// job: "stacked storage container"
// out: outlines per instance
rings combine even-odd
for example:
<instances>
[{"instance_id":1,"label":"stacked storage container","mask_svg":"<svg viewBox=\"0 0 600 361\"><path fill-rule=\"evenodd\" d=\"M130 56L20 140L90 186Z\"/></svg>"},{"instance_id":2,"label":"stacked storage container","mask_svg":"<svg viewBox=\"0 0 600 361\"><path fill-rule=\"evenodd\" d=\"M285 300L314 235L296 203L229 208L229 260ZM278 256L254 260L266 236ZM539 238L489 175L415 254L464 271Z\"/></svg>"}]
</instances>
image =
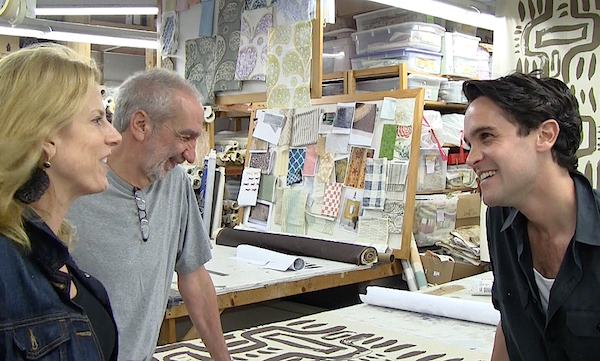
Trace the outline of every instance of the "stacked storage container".
<instances>
[{"instance_id":1,"label":"stacked storage container","mask_svg":"<svg viewBox=\"0 0 600 361\"><path fill-rule=\"evenodd\" d=\"M480 38L456 32L446 32L443 37L441 74L446 75L451 75L469 78L475 78L477 74L477 52Z\"/></svg>"}]
</instances>

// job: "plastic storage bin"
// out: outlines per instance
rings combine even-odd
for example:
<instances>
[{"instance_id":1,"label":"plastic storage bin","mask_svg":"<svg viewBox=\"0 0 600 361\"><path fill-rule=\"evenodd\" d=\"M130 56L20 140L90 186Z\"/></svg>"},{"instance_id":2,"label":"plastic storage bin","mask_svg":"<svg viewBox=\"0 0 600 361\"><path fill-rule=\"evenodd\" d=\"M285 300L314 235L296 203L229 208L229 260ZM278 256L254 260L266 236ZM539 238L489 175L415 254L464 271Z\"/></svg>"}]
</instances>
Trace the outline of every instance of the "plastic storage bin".
<instances>
[{"instance_id":1,"label":"plastic storage bin","mask_svg":"<svg viewBox=\"0 0 600 361\"><path fill-rule=\"evenodd\" d=\"M442 54L413 48L402 48L393 50L367 54L357 55L351 58L352 69L356 70L394 65L401 63L406 63L409 70L418 71L436 74L440 73Z\"/></svg>"},{"instance_id":2,"label":"plastic storage bin","mask_svg":"<svg viewBox=\"0 0 600 361\"><path fill-rule=\"evenodd\" d=\"M452 32L446 32L444 35L443 46L443 50L442 52L444 56L460 56L470 58L476 58L480 39L481 38L460 33Z\"/></svg>"},{"instance_id":3,"label":"plastic storage bin","mask_svg":"<svg viewBox=\"0 0 600 361\"><path fill-rule=\"evenodd\" d=\"M462 91L462 86L465 81L447 81L440 84L439 96L439 100L441 100L450 103L461 103L466 104L467 100Z\"/></svg>"},{"instance_id":4,"label":"plastic storage bin","mask_svg":"<svg viewBox=\"0 0 600 361\"><path fill-rule=\"evenodd\" d=\"M438 94L440 87L441 83L448 80L446 78L426 75L422 74L409 74L407 77L407 86L409 89L418 88L424 88L424 100L438 101Z\"/></svg>"},{"instance_id":5,"label":"plastic storage bin","mask_svg":"<svg viewBox=\"0 0 600 361\"><path fill-rule=\"evenodd\" d=\"M416 191L444 191L446 184L447 158L449 148L443 147L442 150L446 159L443 159L439 149L420 149L419 156Z\"/></svg>"},{"instance_id":6,"label":"plastic storage bin","mask_svg":"<svg viewBox=\"0 0 600 361\"><path fill-rule=\"evenodd\" d=\"M354 17L358 31L363 31L383 27L406 22L413 22L417 21L422 22L427 22L427 15L419 13L408 11L395 7L391 7L362 14L356 15Z\"/></svg>"},{"instance_id":7,"label":"plastic storage bin","mask_svg":"<svg viewBox=\"0 0 600 361\"><path fill-rule=\"evenodd\" d=\"M404 47L409 47L427 50L437 52L441 52L442 39L445 29L439 25L419 22L409 22L358 32L351 35L355 42L357 54L371 53Z\"/></svg>"},{"instance_id":8,"label":"plastic storage bin","mask_svg":"<svg viewBox=\"0 0 600 361\"><path fill-rule=\"evenodd\" d=\"M441 73L445 75L451 75L469 78L476 78L477 74L478 60L477 58L468 58L460 56L455 56L449 57L447 56L442 59L441 64Z\"/></svg>"},{"instance_id":9,"label":"plastic storage bin","mask_svg":"<svg viewBox=\"0 0 600 361\"><path fill-rule=\"evenodd\" d=\"M357 81L356 84L356 92L358 93L362 92L385 91L397 90L400 89L399 78L397 77L393 77L391 78L375 79L371 80Z\"/></svg>"},{"instance_id":10,"label":"plastic storage bin","mask_svg":"<svg viewBox=\"0 0 600 361\"><path fill-rule=\"evenodd\" d=\"M340 95L344 93L344 90L343 83L331 82L333 83L323 83L322 86L322 95L325 96L336 95Z\"/></svg>"},{"instance_id":11,"label":"plastic storage bin","mask_svg":"<svg viewBox=\"0 0 600 361\"><path fill-rule=\"evenodd\" d=\"M342 38L323 42L323 53L322 57L323 71L324 74L343 71L351 68L350 56L354 55L354 42L349 38Z\"/></svg>"}]
</instances>

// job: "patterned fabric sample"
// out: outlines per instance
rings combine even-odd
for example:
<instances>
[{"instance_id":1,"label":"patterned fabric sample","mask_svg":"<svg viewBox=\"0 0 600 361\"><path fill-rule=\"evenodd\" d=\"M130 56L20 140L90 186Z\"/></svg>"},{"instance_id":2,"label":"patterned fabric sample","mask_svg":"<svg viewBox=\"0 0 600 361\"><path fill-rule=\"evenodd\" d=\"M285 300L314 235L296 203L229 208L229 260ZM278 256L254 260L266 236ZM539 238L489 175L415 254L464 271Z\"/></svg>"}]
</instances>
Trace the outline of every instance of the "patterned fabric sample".
<instances>
[{"instance_id":1,"label":"patterned fabric sample","mask_svg":"<svg viewBox=\"0 0 600 361\"><path fill-rule=\"evenodd\" d=\"M334 161L335 173L336 182L341 183L343 183L346 176L348 165L348 159L346 158L342 158L344 159L339 159Z\"/></svg>"},{"instance_id":2,"label":"patterned fabric sample","mask_svg":"<svg viewBox=\"0 0 600 361\"><path fill-rule=\"evenodd\" d=\"M326 183L330 181L332 173L334 169L334 162L333 158L334 154L329 152L325 152L325 147L326 137L319 137L316 146L315 151L319 158L319 165L317 169L317 181L319 182Z\"/></svg>"},{"instance_id":3,"label":"patterned fabric sample","mask_svg":"<svg viewBox=\"0 0 600 361\"><path fill-rule=\"evenodd\" d=\"M247 10L242 13L240 43L236 67L235 80L256 80L265 81L265 69L268 39L268 32L272 25L272 7L267 8L263 7L255 10Z\"/></svg>"},{"instance_id":4,"label":"patterned fabric sample","mask_svg":"<svg viewBox=\"0 0 600 361\"><path fill-rule=\"evenodd\" d=\"M289 185L301 182L302 180L302 176L301 171L303 167L305 158L305 154L306 150L303 148L291 148L289 151L288 171L286 180L286 184Z\"/></svg>"},{"instance_id":5,"label":"patterned fabric sample","mask_svg":"<svg viewBox=\"0 0 600 361\"><path fill-rule=\"evenodd\" d=\"M395 124L383 124L382 136L380 146L379 158L386 158L391 161L392 159L393 161L395 143L396 139L396 134L398 126Z\"/></svg>"},{"instance_id":6,"label":"patterned fabric sample","mask_svg":"<svg viewBox=\"0 0 600 361\"><path fill-rule=\"evenodd\" d=\"M303 188L286 188L283 192L283 196L281 200L282 204L281 215L282 232L301 235L305 235L305 206L308 194Z\"/></svg>"},{"instance_id":7,"label":"patterned fabric sample","mask_svg":"<svg viewBox=\"0 0 600 361\"><path fill-rule=\"evenodd\" d=\"M315 181L312 188L312 194L310 194L309 198L312 199L312 204L309 200L309 211L315 214L320 214L321 212L324 196L326 183L319 182ZM307 178L310 179L311 177Z\"/></svg>"},{"instance_id":8,"label":"patterned fabric sample","mask_svg":"<svg viewBox=\"0 0 600 361\"><path fill-rule=\"evenodd\" d=\"M404 192L406 185L407 176L408 170L408 161L401 161L397 162L388 162L387 181L387 192Z\"/></svg>"},{"instance_id":9,"label":"patterned fabric sample","mask_svg":"<svg viewBox=\"0 0 600 361\"><path fill-rule=\"evenodd\" d=\"M249 153L248 166L252 168L256 168L261 169L262 174L267 174L271 172L272 168L272 164L273 154L272 152L264 151L250 151Z\"/></svg>"},{"instance_id":10,"label":"patterned fabric sample","mask_svg":"<svg viewBox=\"0 0 600 361\"><path fill-rule=\"evenodd\" d=\"M315 174L316 164L317 160L316 149L316 145L311 145L306 148L306 154L304 163L302 171L302 175L307 176L314 176Z\"/></svg>"},{"instance_id":11,"label":"patterned fabric sample","mask_svg":"<svg viewBox=\"0 0 600 361\"><path fill-rule=\"evenodd\" d=\"M275 191L275 199L278 200L275 204L274 208L273 219L275 224L280 225L281 223L281 217L283 205L281 200L283 199L284 190L288 188L285 184L285 176L277 177Z\"/></svg>"},{"instance_id":12,"label":"patterned fabric sample","mask_svg":"<svg viewBox=\"0 0 600 361\"><path fill-rule=\"evenodd\" d=\"M364 187L365 171L367 158L373 158L374 150L360 147L352 147L349 159L348 166L344 183L346 186L360 189Z\"/></svg>"},{"instance_id":13,"label":"patterned fabric sample","mask_svg":"<svg viewBox=\"0 0 600 361\"><path fill-rule=\"evenodd\" d=\"M403 99L396 99L396 105L395 122L400 125L413 125L413 118L415 103L415 98L405 98Z\"/></svg>"},{"instance_id":14,"label":"patterned fabric sample","mask_svg":"<svg viewBox=\"0 0 600 361\"><path fill-rule=\"evenodd\" d=\"M275 158L275 166L273 170L273 174L277 176L283 176L287 175L288 164L289 158L289 149L286 147L282 148L277 148Z\"/></svg>"},{"instance_id":15,"label":"patterned fabric sample","mask_svg":"<svg viewBox=\"0 0 600 361\"><path fill-rule=\"evenodd\" d=\"M307 212L306 215L307 226L313 230L317 232L323 233L329 235L333 234L335 224L335 220L327 217L321 216Z\"/></svg>"},{"instance_id":16,"label":"patterned fabric sample","mask_svg":"<svg viewBox=\"0 0 600 361\"><path fill-rule=\"evenodd\" d=\"M336 114L334 118L333 123L332 133L345 134L350 134L354 118L355 110L355 103L337 103L337 109Z\"/></svg>"},{"instance_id":17,"label":"patterned fabric sample","mask_svg":"<svg viewBox=\"0 0 600 361\"><path fill-rule=\"evenodd\" d=\"M396 135L396 141L394 149L394 159L405 160L409 160L410 154L410 150L412 135L412 125L398 125Z\"/></svg>"},{"instance_id":18,"label":"patterned fabric sample","mask_svg":"<svg viewBox=\"0 0 600 361\"><path fill-rule=\"evenodd\" d=\"M259 185L261 176L260 169L247 167L243 170L241 183L237 201L240 206L252 206L256 205L258 190Z\"/></svg>"},{"instance_id":19,"label":"patterned fabric sample","mask_svg":"<svg viewBox=\"0 0 600 361\"><path fill-rule=\"evenodd\" d=\"M292 129L291 146L303 146L316 143L318 139L318 128L321 112L319 108L314 108L307 111L295 114L292 119Z\"/></svg>"},{"instance_id":20,"label":"patterned fabric sample","mask_svg":"<svg viewBox=\"0 0 600 361\"><path fill-rule=\"evenodd\" d=\"M315 15L316 4L315 0L273 0L272 3L274 4L276 17L275 22L276 26L279 26L294 22L309 20L313 19Z\"/></svg>"},{"instance_id":21,"label":"patterned fabric sample","mask_svg":"<svg viewBox=\"0 0 600 361\"><path fill-rule=\"evenodd\" d=\"M366 158L366 163L364 187L363 200L363 207L373 209L383 209L386 195L387 163L387 158L379 159Z\"/></svg>"},{"instance_id":22,"label":"patterned fabric sample","mask_svg":"<svg viewBox=\"0 0 600 361\"><path fill-rule=\"evenodd\" d=\"M386 218L382 218L360 217L358 221L358 227L357 240L363 243L387 245L388 244L389 220Z\"/></svg>"},{"instance_id":23,"label":"patterned fabric sample","mask_svg":"<svg viewBox=\"0 0 600 361\"><path fill-rule=\"evenodd\" d=\"M245 8L247 10L253 10L266 7L270 5L271 5L271 0L245 0L246 3Z\"/></svg>"},{"instance_id":24,"label":"patterned fabric sample","mask_svg":"<svg viewBox=\"0 0 600 361\"><path fill-rule=\"evenodd\" d=\"M214 104L214 84L216 69L215 51L216 47L216 37L213 36L201 37L194 39L186 40L186 49L185 78L193 84L199 91L204 105L210 105Z\"/></svg>"},{"instance_id":25,"label":"patterned fabric sample","mask_svg":"<svg viewBox=\"0 0 600 361\"><path fill-rule=\"evenodd\" d=\"M329 182L325 188L325 192L321 212L321 214L326 216L337 217L339 212L341 196L342 187L342 183L335 183Z\"/></svg>"},{"instance_id":26,"label":"patterned fabric sample","mask_svg":"<svg viewBox=\"0 0 600 361\"><path fill-rule=\"evenodd\" d=\"M350 134L338 134L330 133L326 138L325 151L333 153L348 153L348 146Z\"/></svg>"},{"instance_id":27,"label":"patterned fabric sample","mask_svg":"<svg viewBox=\"0 0 600 361\"><path fill-rule=\"evenodd\" d=\"M261 177L257 197L258 199L270 202L275 202L276 177L272 175L262 174Z\"/></svg>"},{"instance_id":28,"label":"patterned fabric sample","mask_svg":"<svg viewBox=\"0 0 600 361\"><path fill-rule=\"evenodd\" d=\"M219 0L219 7L217 31L217 46L216 57L217 62L216 69L214 91L237 90L241 89L241 82L234 79L235 75L235 71L240 43L241 13L245 4L244 0Z\"/></svg>"},{"instance_id":29,"label":"patterned fabric sample","mask_svg":"<svg viewBox=\"0 0 600 361\"><path fill-rule=\"evenodd\" d=\"M281 146L289 146L291 142L292 122L292 118L294 113L294 109L280 109L280 114L284 116L284 124L281 133L278 145Z\"/></svg>"},{"instance_id":30,"label":"patterned fabric sample","mask_svg":"<svg viewBox=\"0 0 600 361\"><path fill-rule=\"evenodd\" d=\"M267 94L267 108L310 108L310 84L312 49L312 21L302 21L304 22L288 23L274 28L269 31L269 40L267 56L266 82Z\"/></svg>"},{"instance_id":31,"label":"patterned fabric sample","mask_svg":"<svg viewBox=\"0 0 600 361\"><path fill-rule=\"evenodd\" d=\"M384 206L383 217L388 218L389 222L389 233L401 234L403 221L405 205L404 201L393 200L387 199Z\"/></svg>"},{"instance_id":32,"label":"patterned fabric sample","mask_svg":"<svg viewBox=\"0 0 600 361\"><path fill-rule=\"evenodd\" d=\"M376 104L357 103L356 105L349 143L351 144L365 146L371 146L375 124L377 109Z\"/></svg>"}]
</instances>

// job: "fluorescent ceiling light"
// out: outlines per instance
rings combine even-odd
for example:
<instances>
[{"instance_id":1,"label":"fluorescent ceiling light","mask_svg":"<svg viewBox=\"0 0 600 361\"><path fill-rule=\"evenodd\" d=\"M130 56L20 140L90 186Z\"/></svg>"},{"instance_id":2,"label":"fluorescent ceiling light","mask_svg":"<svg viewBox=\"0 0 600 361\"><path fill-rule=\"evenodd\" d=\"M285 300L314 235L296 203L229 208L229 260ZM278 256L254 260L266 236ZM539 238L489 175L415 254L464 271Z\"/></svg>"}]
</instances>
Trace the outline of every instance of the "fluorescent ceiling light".
<instances>
[{"instance_id":1,"label":"fluorescent ceiling light","mask_svg":"<svg viewBox=\"0 0 600 361\"><path fill-rule=\"evenodd\" d=\"M458 6L448 4L432 0L369 0L371 1L411 11L417 12L436 17L460 23L494 31L497 27L499 20L492 14L481 13L477 11L464 9Z\"/></svg>"},{"instance_id":2,"label":"fluorescent ceiling light","mask_svg":"<svg viewBox=\"0 0 600 361\"><path fill-rule=\"evenodd\" d=\"M40 38L51 40L60 41L86 43L105 45L152 49L158 49L158 40L153 40L115 37L98 35L73 33L58 31L53 31L37 36Z\"/></svg>"},{"instance_id":3,"label":"fluorescent ceiling light","mask_svg":"<svg viewBox=\"0 0 600 361\"><path fill-rule=\"evenodd\" d=\"M30 37L59 41L76 42L124 47L129 47L153 49L158 49L159 45L157 34L156 32L91 25L71 23L40 19L31 19L25 18L23 23L16 27L11 27L7 24L0 23L0 34L15 36Z\"/></svg>"},{"instance_id":4,"label":"fluorescent ceiling light","mask_svg":"<svg viewBox=\"0 0 600 361\"><path fill-rule=\"evenodd\" d=\"M36 7L35 11L35 15L46 16L60 16L83 15L158 15L158 7L121 7L115 6L113 7Z\"/></svg>"}]
</instances>

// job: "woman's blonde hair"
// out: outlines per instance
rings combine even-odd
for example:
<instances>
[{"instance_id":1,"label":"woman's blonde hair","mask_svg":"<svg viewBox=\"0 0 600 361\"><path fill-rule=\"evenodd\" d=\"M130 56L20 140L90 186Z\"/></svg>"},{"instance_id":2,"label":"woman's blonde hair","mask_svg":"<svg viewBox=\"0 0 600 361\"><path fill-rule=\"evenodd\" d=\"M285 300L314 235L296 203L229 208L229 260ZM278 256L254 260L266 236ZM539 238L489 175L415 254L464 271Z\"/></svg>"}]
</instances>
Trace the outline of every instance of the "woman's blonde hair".
<instances>
[{"instance_id":1,"label":"woman's blonde hair","mask_svg":"<svg viewBox=\"0 0 600 361\"><path fill-rule=\"evenodd\" d=\"M39 167L46 161L42 146L44 141L51 135L70 122L73 116L82 110L89 91L100 80L100 72L93 61L64 46L55 44L44 44L22 49L0 60L0 233L13 241L24 250L30 250L30 242L23 227L22 215L26 206L14 200L14 194L29 178L35 167ZM70 228L63 222L59 236L68 243L71 236Z\"/></svg>"}]
</instances>

